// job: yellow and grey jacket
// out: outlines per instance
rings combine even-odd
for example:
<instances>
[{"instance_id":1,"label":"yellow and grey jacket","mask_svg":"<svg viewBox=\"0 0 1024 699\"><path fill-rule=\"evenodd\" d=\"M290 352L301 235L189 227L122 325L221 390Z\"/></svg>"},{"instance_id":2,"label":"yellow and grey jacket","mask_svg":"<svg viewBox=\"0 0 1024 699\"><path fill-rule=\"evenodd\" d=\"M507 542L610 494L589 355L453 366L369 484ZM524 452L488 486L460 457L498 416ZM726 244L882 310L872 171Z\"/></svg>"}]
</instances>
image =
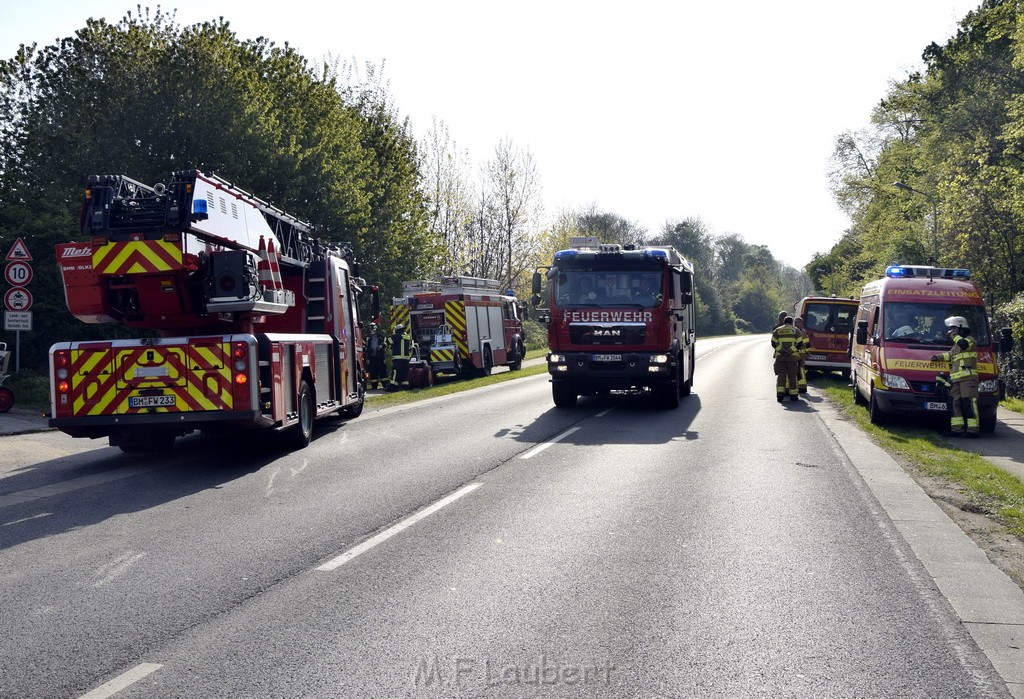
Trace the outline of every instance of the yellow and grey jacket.
<instances>
[{"instance_id":1,"label":"yellow and grey jacket","mask_svg":"<svg viewBox=\"0 0 1024 699\"><path fill-rule=\"evenodd\" d=\"M978 377L976 344L972 336L955 336L953 348L948 352L937 355L940 361L947 361L951 363L950 380L956 382Z\"/></svg>"},{"instance_id":2,"label":"yellow and grey jacket","mask_svg":"<svg viewBox=\"0 0 1024 699\"><path fill-rule=\"evenodd\" d=\"M784 324L776 328L773 332L771 338L771 343L774 350L774 356L776 359L783 358L791 358L795 360L799 357L800 345L801 337L798 330L791 325Z\"/></svg>"}]
</instances>

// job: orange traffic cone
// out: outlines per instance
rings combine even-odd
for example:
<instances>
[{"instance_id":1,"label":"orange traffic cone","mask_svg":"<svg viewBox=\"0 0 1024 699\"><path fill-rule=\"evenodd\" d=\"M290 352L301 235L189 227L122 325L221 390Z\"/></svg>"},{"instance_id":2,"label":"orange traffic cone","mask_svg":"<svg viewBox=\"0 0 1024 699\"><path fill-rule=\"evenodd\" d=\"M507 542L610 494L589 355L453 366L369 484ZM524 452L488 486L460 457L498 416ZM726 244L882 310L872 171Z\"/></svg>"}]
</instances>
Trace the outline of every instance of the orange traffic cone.
<instances>
[{"instance_id":1,"label":"orange traffic cone","mask_svg":"<svg viewBox=\"0 0 1024 699\"><path fill-rule=\"evenodd\" d=\"M258 252L259 261L257 269L259 283L267 289L271 290L276 288L275 281L268 251L264 237L260 236Z\"/></svg>"},{"instance_id":2,"label":"orange traffic cone","mask_svg":"<svg viewBox=\"0 0 1024 699\"><path fill-rule=\"evenodd\" d=\"M279 266L279 255L275 249L273 237L268 242L267 252L269 259L269 264L273 279L274 289L282 290L284 288Z\"/></svg>"}]
</instances>

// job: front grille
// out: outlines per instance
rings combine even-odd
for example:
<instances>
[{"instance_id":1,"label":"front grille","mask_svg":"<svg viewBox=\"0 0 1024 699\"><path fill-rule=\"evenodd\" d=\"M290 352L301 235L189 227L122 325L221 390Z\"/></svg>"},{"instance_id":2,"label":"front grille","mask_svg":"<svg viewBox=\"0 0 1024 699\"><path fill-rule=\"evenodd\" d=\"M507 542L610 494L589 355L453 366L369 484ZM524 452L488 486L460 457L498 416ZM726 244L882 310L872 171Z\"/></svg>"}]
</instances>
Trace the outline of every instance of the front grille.
<instances>
[{"instance_id":1,"label":"front grille","mask_svg":"<svg viewBox=\"0 0 1024 699\"><path fill-rule=\"evenodd\" d=\"M574 344L611 345L638 345L644 343L646 332L646 325L642 323L619 324L603 323L574 323L569 326L570 342Z\"/></svg>"}]
</instances>

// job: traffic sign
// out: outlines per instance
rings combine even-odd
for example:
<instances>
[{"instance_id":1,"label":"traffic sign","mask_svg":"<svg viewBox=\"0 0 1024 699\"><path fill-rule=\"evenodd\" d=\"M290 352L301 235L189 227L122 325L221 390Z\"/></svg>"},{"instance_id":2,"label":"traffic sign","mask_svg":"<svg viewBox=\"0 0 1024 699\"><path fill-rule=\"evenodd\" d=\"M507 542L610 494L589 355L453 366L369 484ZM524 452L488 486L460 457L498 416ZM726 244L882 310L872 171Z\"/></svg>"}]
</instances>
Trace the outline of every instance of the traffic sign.
<instances>
[{"instance_id":1,"label":"traffic sign","mask_svg":"<svg viewBox=\"0 0 1024 699\"><path fill-rule=\"evenodd\" d=\"M28 251L27 247L21 238L19 236L8 252L5 259L9 261L31 261L32 257Z\"/></svg>"},{"instance_id":2,"label":"traffic sign","mask_svg":"<svg viewBox=\"0 0 1024 699\"><path fill-rule=\"evenodd\" d=\"M9 284L16 287L21 286L25 286L30 283L33 277L33 273L31 265L27 262L21 261L12 261L7 264L5 271L5 278Z\"/></svg>"},{"instance_id":3,"label":"traffic sign","mask_svg":"<svg viewBox=\"0 0 1024 699\"><path fill-rule=\"evenodd\" d=\"M13 287L6 292L4 298L5 306L8 311L27 311L31 308L33 299L31 293L26 289L22 287Z\"/></svg>"},{"instance_id":4,"label":"traffic sign","mask_svg":"<svg viewBox=\"0 0 1024 699\"><path fill-rule=\"evenodd\" d=\"M6 311L4 318L4 331L31 331L33 323L33 313L30 311Z\"/></svg>"}]
</instances>

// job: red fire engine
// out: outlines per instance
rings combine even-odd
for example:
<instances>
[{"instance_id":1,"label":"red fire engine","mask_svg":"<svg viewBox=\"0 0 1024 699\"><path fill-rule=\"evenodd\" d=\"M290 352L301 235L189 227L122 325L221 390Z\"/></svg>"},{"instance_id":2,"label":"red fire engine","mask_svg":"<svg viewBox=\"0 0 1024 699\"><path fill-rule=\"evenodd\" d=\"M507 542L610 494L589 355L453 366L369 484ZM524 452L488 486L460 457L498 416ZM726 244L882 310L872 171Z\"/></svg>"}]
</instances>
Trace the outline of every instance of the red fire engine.
<instances>
[{"instance_id":1,"label":"red fire engine","mask_svg":"<svg viewBox=\"0 0 1024 699\"><path fill-rule=\"evenodd\" d=\"M213 175L192 170L173 173L169 185L147 186L122 175L91 176L86 190L80 228L87 241L56 246L69 311L85 323L116 323L150 332L155 336L136 339L60 342L50 348L51 425L75 437L107 437L124 451L165 449L179 436L198 429L208 432L241 427L277 430L301 448L310 442L314 419L330 415L353 417L360 415L364 400L364 362L357 300L364 288L350 245L323 243L310 226ZM379 313L379 297L371 286L374 316Z\"/></svg>"},{"instance_id":2,"label":"red fire engine","mask_svg":"<svg viewBox=\"0 0 1024 699\"><path fill-rule=\"evenodd\" d=\"M524 308L512 292L502 293L496 280L464 276L444 277L441 282L416 280L403 282L403 298L395 298L391 314L392 329L400 323L409 327L419 355L410 362L409 381L413 388L432 385L435 375L487 376L494 366L505 365L512 370L520 370L525 353L525 337L522 322Z\"/></svg>"},{"instance_id":3,"label":"red fire engine","mask_svg":"<svg viewBox=\"0 0 1024 699\"><path fill-rule=\"evenodd\" d=\"M578 237L571 240L572 249L556 252L551 267L542 267L533 275L533 305L541 305L542 276L547 276L549 308L543 309L540 317L548 326L548 369L551 376L553 400L557 407L575 406L579 395L600 395L615 391L650 391L661 406L676 409L682 397L691 394L695 357L695 315L693 266L672 247L602 244L593 237Z\"/></svg>"}]
</instances>

